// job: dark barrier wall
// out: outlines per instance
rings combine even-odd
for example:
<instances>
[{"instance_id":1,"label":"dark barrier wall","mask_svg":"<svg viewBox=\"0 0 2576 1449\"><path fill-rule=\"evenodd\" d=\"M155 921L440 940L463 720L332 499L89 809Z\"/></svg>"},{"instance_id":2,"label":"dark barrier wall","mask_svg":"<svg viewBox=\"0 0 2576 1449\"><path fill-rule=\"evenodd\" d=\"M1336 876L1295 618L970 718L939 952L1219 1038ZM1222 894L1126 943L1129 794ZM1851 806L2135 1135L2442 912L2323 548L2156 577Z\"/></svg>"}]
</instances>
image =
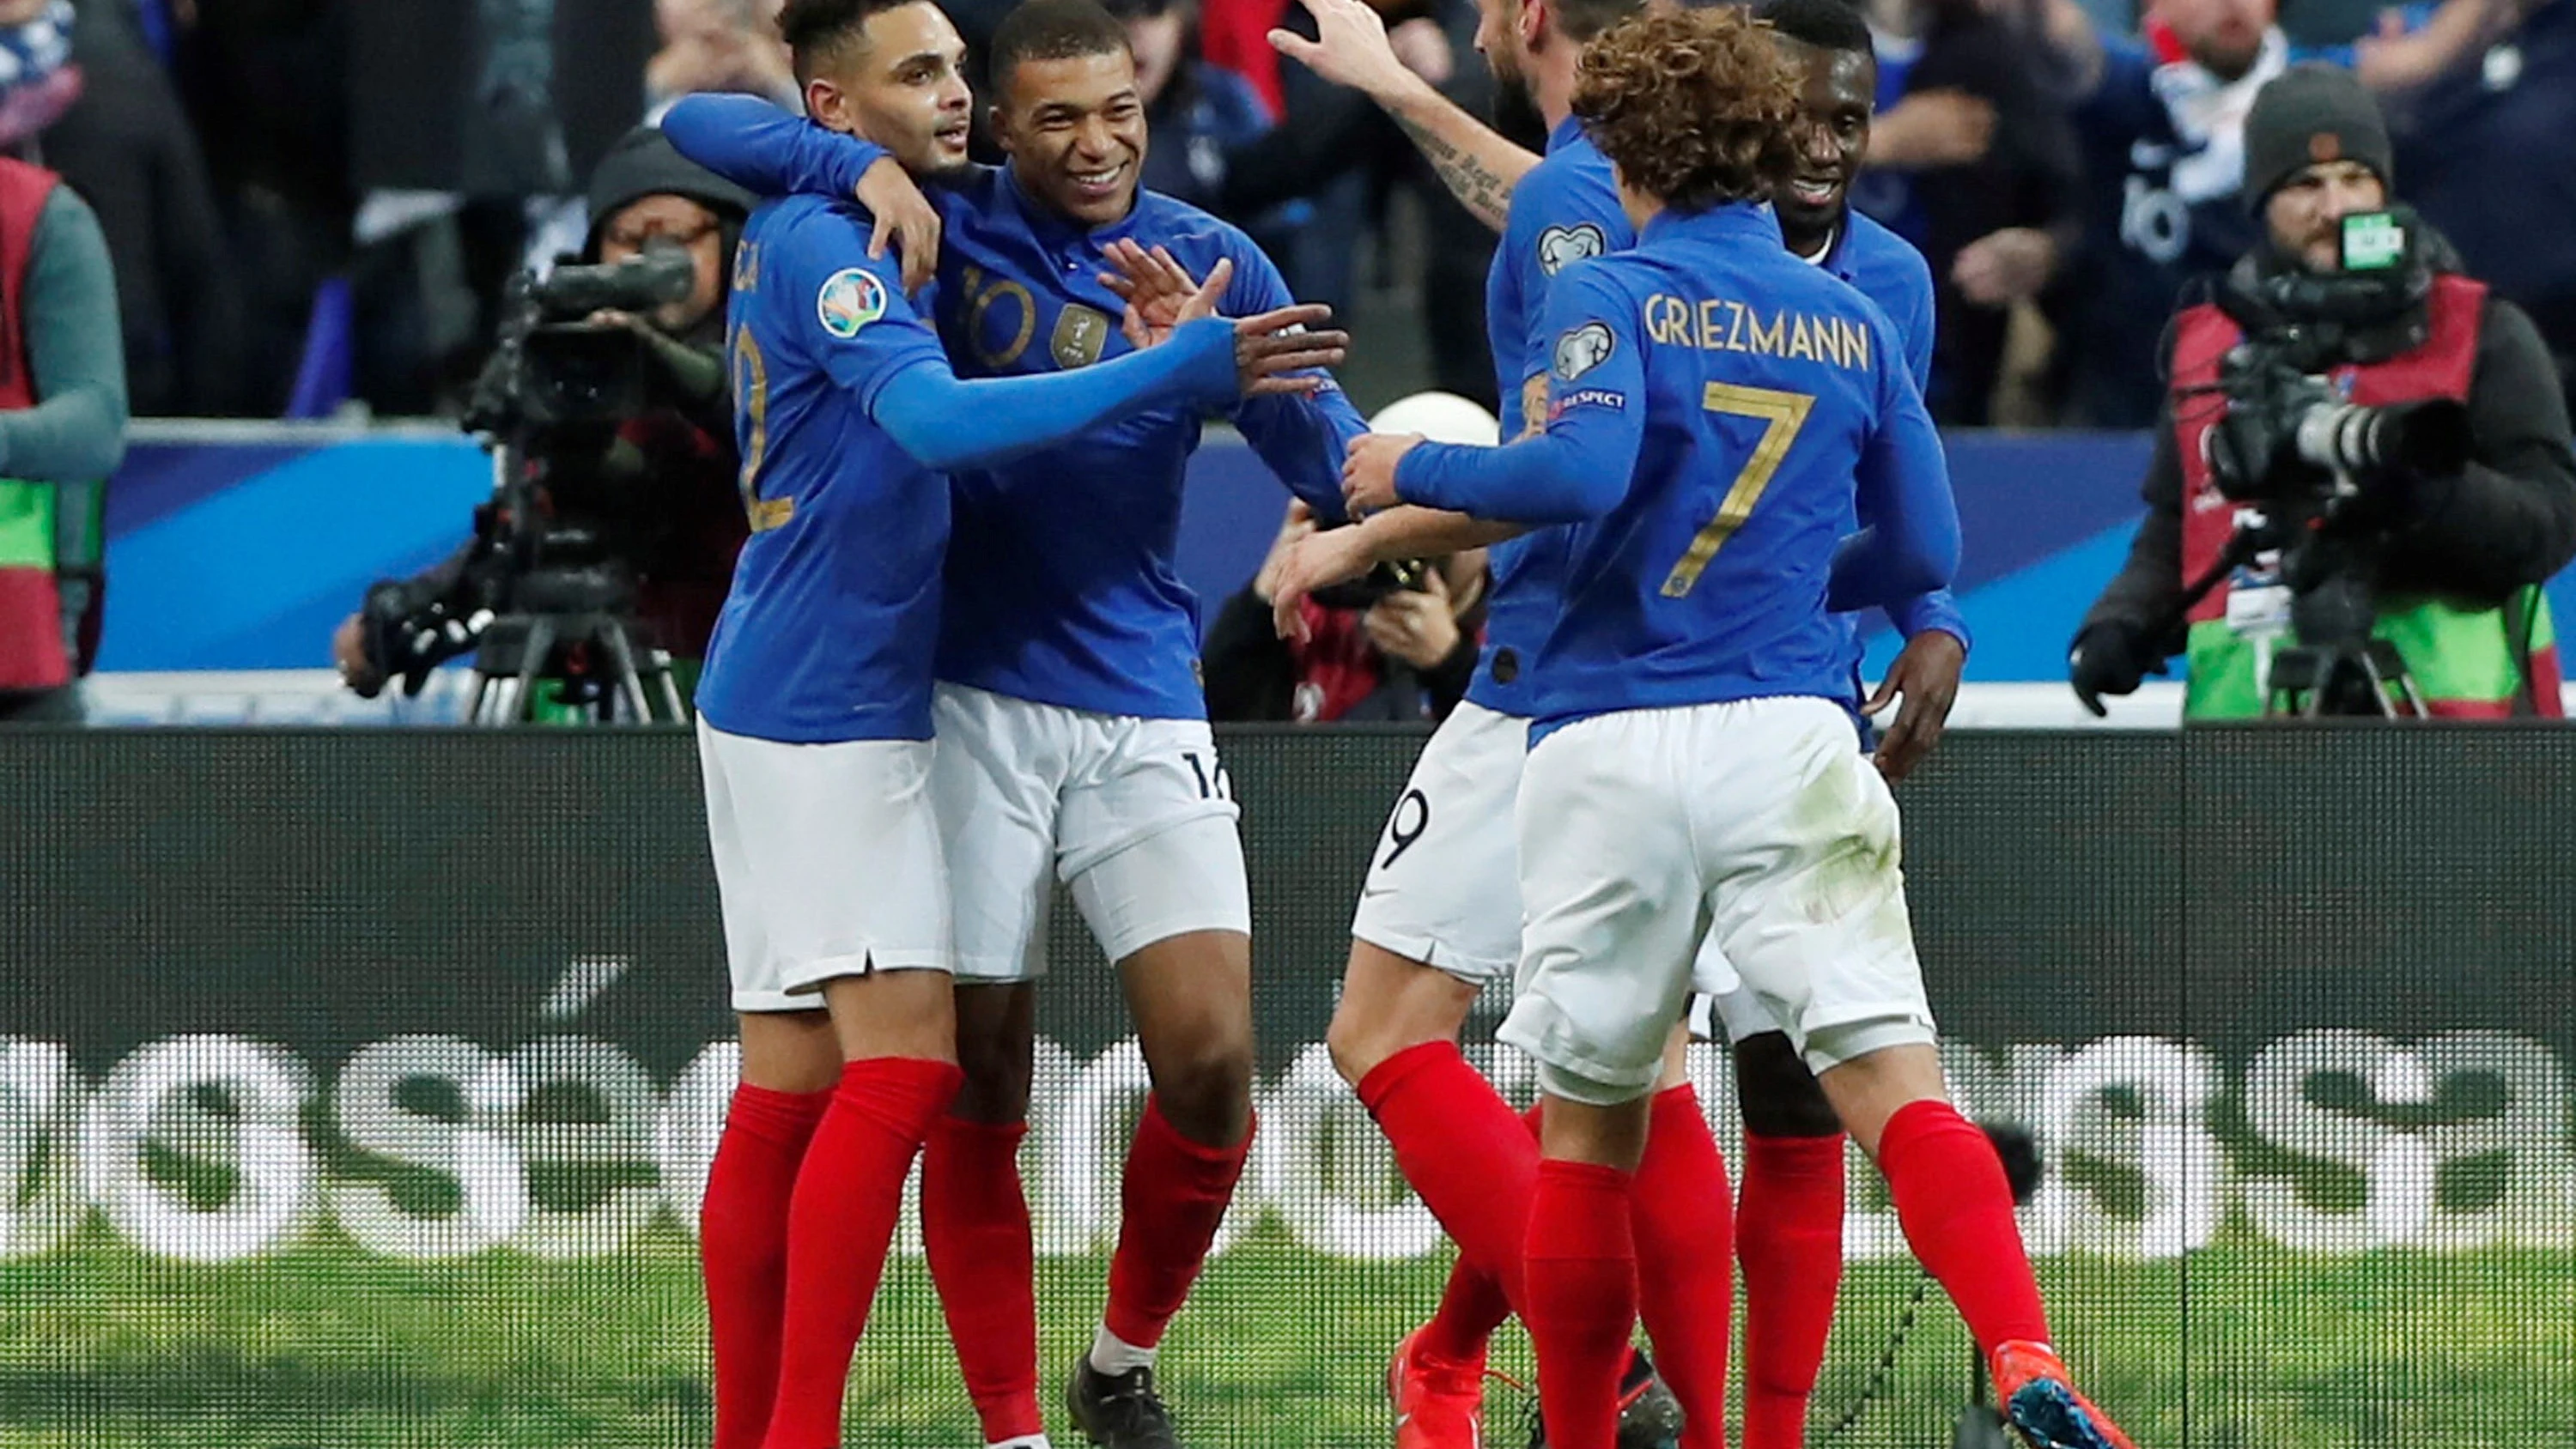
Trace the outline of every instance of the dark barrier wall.
<instances>
[{"instance_id":1,"label":"dark barrier wall","mask_svg":"<svg viewBox=\"0 0 2576 1449\"><path fill-rule=\"evenodd\" d=\"M0 734L0 1445L700 1445L708 1426L691 1220L733 1066L692 745L683 735L322 733ZM2025 1219L2063 1347L2144 1445L2319 1449L2454 1442L2560 1449L2576 1441L2576 1004L2564 859L2576 813L2576 757L2554 732L2420 730L1956 737L1904 791L1910 894L1957 1091L1975 1113L2032 1129L2052 1169ZM1163 1363L1188 1438L1204 1446L1386 1443L1383 1355L1434 1301L1447 1254L1320 1049L1360 865L1419 739L1403 732L1229 735L1254 875L1263 1129L1233 1217ZM1108 974L1069 913L1059 913L1027 1174L1036 1216L1050 1382L1088 1340L1114 1229L1118 1164L1144 1079ZM1944 1446L1970 1390L1968 1344L1936 1292L1903 1331L1922 1284L1871 1174L1858 1167L1845 1243L1850 1265L1813 1443ZM975 1442L911 1227L852 1382L851 1445ZM1722 1053L1701 1051L1693 1071L1729 1149L1736 1132ZM1511 1436L1521 1395L1493 1387L1491 1432ZM1482 1040L1472 1047L1518 1093L1527 1073ZM1496 1363L1527 1368L1515 1331Z\"/></svg>"}]
</instances>

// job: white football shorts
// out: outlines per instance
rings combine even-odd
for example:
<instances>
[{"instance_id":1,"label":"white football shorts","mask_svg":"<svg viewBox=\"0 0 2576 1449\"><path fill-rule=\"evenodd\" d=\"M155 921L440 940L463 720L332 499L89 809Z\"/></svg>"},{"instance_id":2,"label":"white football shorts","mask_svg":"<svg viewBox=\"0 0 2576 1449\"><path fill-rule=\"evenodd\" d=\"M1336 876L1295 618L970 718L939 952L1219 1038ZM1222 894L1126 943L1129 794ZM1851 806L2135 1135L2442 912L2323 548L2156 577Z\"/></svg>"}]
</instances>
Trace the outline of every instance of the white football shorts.
<instances>
[{"instance_id":1,"label":"white football shorts","mask_svg":"<svg viewBox=\"0 0 2576 1449\"><path fill-rule=\"evenodd\" d=\"M1108 716L942 683L933 697L938 745L931 790L949 865L959 980L976 983L1028 982L1045 974L1052 884L1062 879L1106 957L1115 963L1156 942L1196 931L1250 932L1249 894L1234 802L1205 720Z\"/></svg>"},{"instance_id":2,"label":"white football shorts","mask_svg":"<svg viewBox=\"0 0 2576 1449\"><path fill-rule=\"evenodd\" d=\"M1374 848L1352 925L1354 938L1476 984L1509 976L1519 959L1522 917L1514 810L1527 750L1528 721L1462 701L1428 740Z\"/></svg>"},{"instance_id":3,"label":"white football shorts","mask_svg":"<svg viewBox=\"0 0 2576 1449\"><path fill-rule=\"evenodd\" d=\"M1530 752L1518 803L1522 895L1527 915L1515 1005L1497 1036L1534 1056L1550 1093L1597 1105L1616 1105L1651 1091L1671 1025L1682 1011L1705 936L1817 1072L1877 1050L1935 1039L1902 891L1898 813L1884 782L1855 744L1850 718L1833 702L1802 696L1614 713L1562 726Z\"/></svg>"},{"instance_id":4,"label":"white football shorts","mask_svg":"<svg viewBox=\"0 0 2576 1449\"><path fill-rule=\"evenodd\" d=\"M716 872L736 1012L820 1010L822 982L875 970L950 969L953 959L946 867L929 791L934 747L931 741L867 740L827 743L791 743L727 734L699 718L697 729L711 849Z\"/></svg>"}]
</instances>

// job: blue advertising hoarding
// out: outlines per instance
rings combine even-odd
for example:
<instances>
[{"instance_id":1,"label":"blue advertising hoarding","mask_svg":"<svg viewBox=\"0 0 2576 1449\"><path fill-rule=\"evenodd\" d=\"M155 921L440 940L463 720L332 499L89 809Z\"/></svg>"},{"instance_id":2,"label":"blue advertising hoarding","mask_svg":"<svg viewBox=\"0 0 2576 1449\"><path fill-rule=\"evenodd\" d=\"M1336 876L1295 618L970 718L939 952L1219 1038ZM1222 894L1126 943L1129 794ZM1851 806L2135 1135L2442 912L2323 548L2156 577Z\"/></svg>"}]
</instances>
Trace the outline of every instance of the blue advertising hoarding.
<instances>
[{"instance_id":1,"label":"blue advertising hoarding","mask_svg":"<svg viewBox=\"0 0 2576 1449\"><path fill-rule=\"evenodd\" d=\"M262 426L161 425L143 428L108 496L110 577L101 671L305 670L327 665L329 633L374 580L424 569L458 545L490 487L489 459L467 438L426 428L360 431ZM1957 434L1946 440L1967 543L1957 589L1977 640L1968 677L1988 683L2059 682L2073 625L2123 558L2139 509L2135 491L2150 451L2145 434ZM1245 445L1215 433L1194 460L1181 531L1180 574L1201 597L1203 619L1253 575L1279 524L1286 495ZM2552 586L2560 618L2576 607L2576 570ZM1873 670L1894 652L1883 620L1874 620Z\"/></svg>"}]
</instances>

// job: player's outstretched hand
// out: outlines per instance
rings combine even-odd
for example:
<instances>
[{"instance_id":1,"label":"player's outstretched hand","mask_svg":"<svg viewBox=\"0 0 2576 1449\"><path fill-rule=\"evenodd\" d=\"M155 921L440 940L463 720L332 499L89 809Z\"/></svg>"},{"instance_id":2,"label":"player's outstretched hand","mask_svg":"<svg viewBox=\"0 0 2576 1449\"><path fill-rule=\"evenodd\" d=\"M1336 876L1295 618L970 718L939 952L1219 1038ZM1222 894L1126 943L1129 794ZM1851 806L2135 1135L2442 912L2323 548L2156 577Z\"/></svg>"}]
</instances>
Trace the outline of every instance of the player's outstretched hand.
<instances>
[{"instance_id":1,"label":"player's outstretched hand","mask_svg":"<svg viewBox=\"0 0 2576 1449\"><path fill-rule=\"evenodd\" d=\"M1111 243L1107 254L1116 270L1099 273L1099 280L1127 304L1120 326L1132 347L1142 350L1167 340L1173 329L1189 321L1216 316L1234 274L1231 258L1220 258L1203 284L1197 281L1160 244L1149 251L1131 239L1121 238Z\"/></svg>"},{"instance_id":2,"label":"player's outstretched hand","mask_svg":"<svg viewBox=\"0 0 2576 1449\"><path fill-rule=\"evenodd\" d=\"M1954 703L1964 667L1965 649L1957 638L1944 630L1931 629L1912 636L1881 683L1863 706L1863 712L1875 715L1901 694L1903 702L1894 722L1882 733L1874 758L1876 766L1891 784L1902 780L1925 758L1940 739Z\"/></svg>"},{"instance_id":3,"label":"player's outstretched hand","mask_svg":"<svg viewBox=\"0 0 2576 1449\"><path fill-rule=\"evenodd\" d=\"M1346 358L1349 338L1345 332L1312 330L1331 318L1331 308L1322 304L1298 304L1235 322L1238 383L1245 396L1304 394L1320 391L1328 380L1315 370L1339 366Z\"/></svg>"},{"instance_id":4,"label":"player's outstretched hand","mask_svg":"<svg viewBox=\"0 0 2576 1449\"><path fill-rule=\"evenodd\" d=\"M1350 526L1309 533L1287 545L1275 562L1269 583L1274 626L1279 638L1304 643L1309 633L1299 605L1314 591L1358 579L1368 573L1377 563L1373 547L1360 527Z\"/></svg>"},{"instance_id":5,"label":"player's outstretched hand","mask_svg":"<svg viewBox=\"0 0 2576 1449\"><path fill-rule=\"evenodd\" d=\"M1349 443L1344 468L1344 496L1347 509L1354 519L1394 506L1400 501L1396 493L1395 476L1398 462L1411 449L1427 440L1420 434L1363 434Z\"/></svg>"},{"instance_id":6,"label":"player's outstretched hand","mask_svg":"<svg viewBox=\"0 0 2576 1449\"><path fill-rule=\"evenodd\" d=\"M875 221L867 254L872 258L882 257L891 238L899 257L903 289L909 296L936 277L943 226L940 215L905 169L890 156L871 163L855 189L856 199L869 210Z\"/></svg>"},{"instance_id":7,"label":"player's outstretched hand","mask_svg":"<svg viewBox=\"0 0 2576 1449\"><path fill-rule=\"evenodd\" d=\"M1383 17L1364 0L1299 0L1315 22L1319 38L1311 40L1286 29L1274 28L1267 33L1268 42L1280 53L1299 62L1330 83L1354 89L1374 98L1382 98L1410 84L1420 84L1390 42Z\"/></svg>"}]
</instances>

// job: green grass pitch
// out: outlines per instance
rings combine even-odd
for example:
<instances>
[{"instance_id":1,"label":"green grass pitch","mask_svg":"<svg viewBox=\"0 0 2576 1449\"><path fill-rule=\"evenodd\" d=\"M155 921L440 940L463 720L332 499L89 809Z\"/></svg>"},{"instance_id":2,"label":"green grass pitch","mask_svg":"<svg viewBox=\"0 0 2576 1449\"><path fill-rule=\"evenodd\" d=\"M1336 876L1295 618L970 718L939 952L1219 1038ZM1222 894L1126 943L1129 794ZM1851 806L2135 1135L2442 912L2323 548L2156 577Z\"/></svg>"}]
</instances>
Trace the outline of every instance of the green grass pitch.
<instances>
[{"instance_id":1,"label":"green grass pitch","mask_svg":"<svg viewBox=\"0 0 2576 1449\"><path fill-rule=\"evenodd\" d=\"M501 1252L443 1265L390 1264L329 1242L213 1269L153 1262L95 1235L73 1251L0 1267L0 1449L678 1449L705 1444L709 1417L693 1246L664 1224L614 1258L551 1264ZM2352 1449L2469 1443L2559 1449L2576 1442L2576 1274L2564 1253L2378 1254L2335 1261L2228 1240L2178 1265L2057 1258L2042 1265L2061 1342L2094 1395L2121 1417L2144 1449ZM1206 1447L1385 1445L1384 1352L1435 1300L1446 1260L1374 1265L1324 1261L1265 1230L1214 1261L1165 1347L1163 1383L1187 1438ZM979 1443L920 1259L895 1264L852 1377L848 1446L973 1449ZM1943 1449L1969 1383L1966 1336L1936 1293L1883 1388L1837 1444ZM1859 1394L1918 1274L1909 1263L1853 1267L1818 1405L1816 1436ZM1042 1375L1052 1414L1064 1370L1089 1337L1106 1269L1098 1257L1042 1262ZM1500 1449L1519 1444L1521 1396L1498 1383L1489 1398L1489 1436ZM1526 1342L1507 1328L1494 1366L1526 1378Z\"/></svg>"}]
</instances>

